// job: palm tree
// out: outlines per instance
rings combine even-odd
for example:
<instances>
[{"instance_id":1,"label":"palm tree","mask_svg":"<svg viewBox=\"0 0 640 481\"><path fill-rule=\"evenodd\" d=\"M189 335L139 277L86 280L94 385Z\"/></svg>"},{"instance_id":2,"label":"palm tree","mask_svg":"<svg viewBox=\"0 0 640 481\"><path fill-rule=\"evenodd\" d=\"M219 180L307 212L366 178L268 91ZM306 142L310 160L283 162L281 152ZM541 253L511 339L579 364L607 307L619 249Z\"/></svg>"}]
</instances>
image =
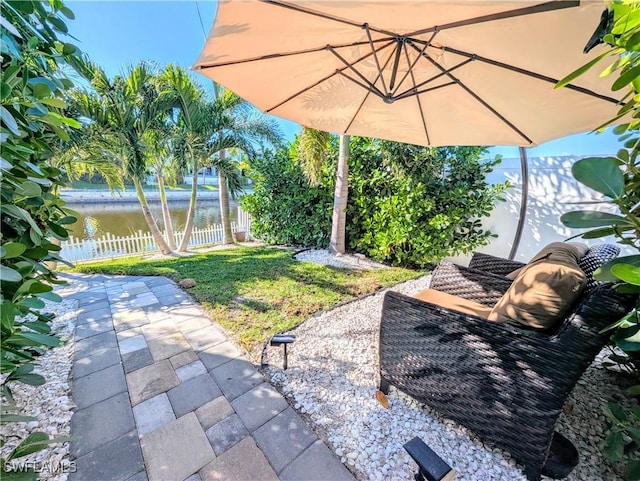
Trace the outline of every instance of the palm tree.
<instances>
[{"instance_id":1,"label":"palm tree","mask_svg":"<svg viewBox=\"0 0 640 481\"><path fill-rule=\"evenodd\" d=\"M176 167L176 159L173 153L171 142L172 129L167 124L166 128L150 130L146 133L151 153L149 163L155 172L159 193L165 233L168 245L171 250L176 250L176 245L173 225L167 201L165 188L165 184L175 185L175 177L172 172Z\"/></svg>"},{"instance_id":2,"label":"palm tree","mask_svg":"<svg viewBox=\"0 0 640 481\"><path fill-rule=\"evenodd\" d=\"M236 162L226 157L225 150L236 148L245 152L250 156L256 155L252 143L258 139L265 139L274 143L279 142L280 136L279 131L274 121L261 114L256 114L248 103L230 91L216 86L216 95L214 99L209 99L202 89L194 83L185 70L177 66L168 65L161 78L166 93L173 98L179 112L177 124L183 136L178 153L191 164L193 178L192 191L185 233L178 251L186 250L192 229L197 197L197 175L199 167L211 165L217 169L219 183L219 197L223 227L223 243L233 243L229 211L229 195L235 195L240 189L240 179Z\"/></svg>"},{"instance_id":3,"label":"palm tree","mask_svg":"<svg viewBox=\"0 0 640 481\"><path fill-rule=\"evenodd\" d=\"M86 149L95 156L111 158L122 164L124 173L132 179L144 218L155 241L163 254L170 254L171 250L161 233L147 202L142 185L146 176L148 153L148 143L145 137L146 133L161 124L168 107L167 103L155 86L153 69L147 64L143 62L134 67L130 67L124 75L109 79L101 68L93 66L91 83L93 91L77 91L73 97L73 106L83 116L90 120L86 132Z\"/></svg>"},{"instance_id":4,"label":"palm tree","mask_svg":"<svg viewBox=\"0 0 640 481\"><path fill-rule=\"evenodd\" d=\"M346 250L345 236L346 228L346 209L348 201L348 164L350 135L340 135L338 164L337 164L332 221L332 228L329 249L332 254L344 254ZM309 128L303 127L299 142L299 156L306 174L312 184L317 184L321 168L326 160L328 148L328 143L331 137L329 133Z\"/></svg>"}]
</instances>

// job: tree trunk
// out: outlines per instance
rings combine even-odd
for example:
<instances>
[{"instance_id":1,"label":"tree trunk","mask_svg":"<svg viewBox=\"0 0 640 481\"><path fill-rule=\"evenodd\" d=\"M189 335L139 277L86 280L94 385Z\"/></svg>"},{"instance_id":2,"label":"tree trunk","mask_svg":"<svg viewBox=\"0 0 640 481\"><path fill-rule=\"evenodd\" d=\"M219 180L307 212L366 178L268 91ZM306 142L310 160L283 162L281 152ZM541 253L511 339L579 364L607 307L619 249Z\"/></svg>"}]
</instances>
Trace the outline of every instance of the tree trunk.
<instances>
[{"instance_id":1,"label":"tree trunk","mask_svg":"<svg viewBox=\"0 0 640 481\"><path fill-rule=\"evenodd\" d=\"M218 174L219 202L220 206L221 220L223 227L223 244L233 244L233 235L231 226L229 202L229 195L226 177L222 169L218 168L217 170ZM219 152L219 157L222 161L224 158L224 151Z\"/></svg>"},{"instance_id":2,"label":"tree trunk","mask_svg":"<svg viewBox=\"0 0 640 481\"><path fill-rule=\"evenodd\" d=\"M158 172L157 176L162 212L165 231L168 240L168 244L171 250L176 250L176 245L174 231L170 214L167 202L166 194L164 184L164 179L161 168Z\"/></svg>"},{"instance_id":3,"label":"tree trunk","mask_svg":"<svg viewBox=\"0 0 640 481\"><path fill-rule=\"evenodd\" d=\"M198 163L194 158L193 162L192 185L189 208L185 227L183 237L180 244L179 252L186 252L193 228L194 222L197 197L198 173Z\"/></svg>"},{"instance_id":4,"label":"tree trunk","mask_svg":"<svg viewBox=\"0 0 640 481\"><path fill-rule=\"evenodd\" d=\"M346 135L340 135L339 154L336 176L336 181L334 195L334 203L332 221L332 229L329 250L332 254L344 254L346 249L345 242L346 216L346 210L348 199L348 164L350 136Z\"/></svg>"},{"instance_id":5,"label":"tree trunk","mask_svg":"<svg viewBox=\"0 0 640 481\"><path fill-rule=\"evenodd\" d=\"M140 203L143 215L152 235L158 246L162 254L166 255L172 252L162 235L162 234L154 219L153 215L150 210L139 179L135 178L133 180L135 187L137 196Z\"/></svg>"}]
</instances>

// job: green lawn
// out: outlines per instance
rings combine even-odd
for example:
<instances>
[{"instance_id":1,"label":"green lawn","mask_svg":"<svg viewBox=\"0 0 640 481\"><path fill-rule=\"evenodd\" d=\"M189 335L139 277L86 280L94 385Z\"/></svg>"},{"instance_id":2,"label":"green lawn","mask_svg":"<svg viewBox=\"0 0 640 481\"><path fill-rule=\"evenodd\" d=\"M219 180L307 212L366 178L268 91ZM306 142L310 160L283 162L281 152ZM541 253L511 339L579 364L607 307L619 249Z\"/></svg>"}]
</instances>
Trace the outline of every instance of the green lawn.
<instances>
[{"instance_id":1,"label":"green lawn","mask_svg":"<svg viewBox=\"0 0 640 481\"><path fill-rule=\"evenodd\" d=\"M339 303L418 276L418 272L406 269L394 268L365 271L341 269L293 260L291 251L267 247L241 247L200 254L195 256L153 261L129 258L78 266L77 270L82 272L136 275L163 275L178 281L185 278L194 278L198 285L187 292L195 297L217 322L226 328L245 349L252 351L259 347L267 338L275 333L291 329L315 312L327 309Z\"/></svg>"}]
</instances>

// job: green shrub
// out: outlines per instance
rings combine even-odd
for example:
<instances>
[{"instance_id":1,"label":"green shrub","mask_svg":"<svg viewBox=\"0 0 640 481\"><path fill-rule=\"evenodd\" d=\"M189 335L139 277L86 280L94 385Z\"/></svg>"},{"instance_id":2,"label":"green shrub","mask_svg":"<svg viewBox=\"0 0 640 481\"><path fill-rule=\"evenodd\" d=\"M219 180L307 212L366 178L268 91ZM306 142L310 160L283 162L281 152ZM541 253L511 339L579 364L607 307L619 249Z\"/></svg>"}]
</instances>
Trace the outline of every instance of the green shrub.
<instances>
[{"instance_id":1,"label":"green shrub","mask_svg":"<svg viewBox=\"0 0 640 481\"><path fill-rule=\"evenodd\" d=\"M447 256L468 252L487 243L492 234L482 228L480 219L490 213L507 184L489 185L485 177L499 161L480 160L484 150L479 147L426 148L393 142L353 137L350 144L349 192L346 235L349 248L380 261L400 266L424 267ZM297 158L295 142L290 148L268 156L254 164L252 173L255 183L254 193L243 198L241 205L253 216L253 234L271 243L296 244L312 247L327 247L329 240L338 145L334 138L331 144L327 161L317 186L311 186Z\"/></svg>"},{"instance_id":2,"label":"green shrub","mask_svg":"<svg viewBox=\"0 0 640 481\"><path fill-rule=\"evenodd\" d=\"M481 218L489 215L507 184L489 185L485 177L499 161L480 160L485 149L478 147L453 147L427 148L393 142L361 138L354 138L351 143L350 176L347 235L350 248L362 252L375 259L395 265L422 267L435 263L445 257L469 252L481 245L486 245L492 234L481 227Z\"/></svg>"},{"instance_id":3,"label":"green shrub","mask_svg":"<svg viewBox=\"0 0 640 481\"><path fill-rule=\"evenodd\" d=\"M329 172L323 173L321 185L311 186L301 167L290 150L281 149L275 154L268 153L261 159L254 161L249 175L254 179L254 193L241 197L241 206L252 216L252 235L274 244L290 244L311 247L324 247L328 244L331 226L332 188L328 187L331 181Z\"/></svg>"},{"instance_id":4,"label":"green shrub","mask_svg":"<svg viewBox=\"0 0 640 481\"><path fill-rule=\"evenodd\" d=\"M73 18L73 13L58 0L48 2L7 0L0 3L0 10L3 18L2 35L1 131L2 157L0 161L0 201L1 223L0 252L0 326L1 330L0 355L2 422L25 422L34 418L17 414L12 402L11 386L15 383L39 385L46 381L41 376L32 372L38 356L48 347L58 345L60 340L50 334L50 316L38 312L44 305L43 299L61 300L53 291L52 284L59 283L47 262L60 260L57 253L60 249L56 242L66 239L68 235L65 225L75 222L75 217L65 210L64 203L56 193L61 183L62 171L49 165L53 145L68 138L67 127L79 127L78 121L64 116L66 105L62 99L63 92L72 86L61 68L65 65L81 66L79 52L75 46L60 41L56 35L68 33L63 17ZM7 476L6 462L42 449L50 440L46 433L29 434L5 459L0 459L0 472ZM35 479L37 475L32 468L21 474L21 479ZM35 316L35 320L26 320L27 313Z\"/></svg>"}]
</instances>

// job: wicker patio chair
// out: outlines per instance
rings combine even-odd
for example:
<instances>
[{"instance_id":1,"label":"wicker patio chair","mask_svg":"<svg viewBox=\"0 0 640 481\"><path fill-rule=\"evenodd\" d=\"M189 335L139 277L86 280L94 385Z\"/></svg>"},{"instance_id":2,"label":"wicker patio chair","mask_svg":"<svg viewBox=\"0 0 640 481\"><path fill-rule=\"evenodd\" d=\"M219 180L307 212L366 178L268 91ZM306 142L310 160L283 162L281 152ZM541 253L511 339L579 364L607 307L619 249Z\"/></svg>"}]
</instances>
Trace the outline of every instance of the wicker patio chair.
<instances>
[{"instance_id":1,"label":"wicker patio chair","mask_svg":"<svg viewBox=\"0 0 640 481\"><path fill-rule=\"evenodd\" d=\"M387 394L390 384L433 408L444 416L466 426L486 441L509 452L524 465L527 478L531 481L539 481L546 460L556 456L550 451L556 421L567 397L580 377L606 343L611 333L599 333L604 327L621 318L633 306L633 299L618 293L608 284L597 286L586 293L553 333L490 322L485 319L451 310L391 291L385 293L380 328L380 389ZM433 274L431 288L492 306L508 288L512 281L502 275L524 265L482 255L472 261L473 268L466 268L443 262Z\"/></svg>"}]
</instances>

